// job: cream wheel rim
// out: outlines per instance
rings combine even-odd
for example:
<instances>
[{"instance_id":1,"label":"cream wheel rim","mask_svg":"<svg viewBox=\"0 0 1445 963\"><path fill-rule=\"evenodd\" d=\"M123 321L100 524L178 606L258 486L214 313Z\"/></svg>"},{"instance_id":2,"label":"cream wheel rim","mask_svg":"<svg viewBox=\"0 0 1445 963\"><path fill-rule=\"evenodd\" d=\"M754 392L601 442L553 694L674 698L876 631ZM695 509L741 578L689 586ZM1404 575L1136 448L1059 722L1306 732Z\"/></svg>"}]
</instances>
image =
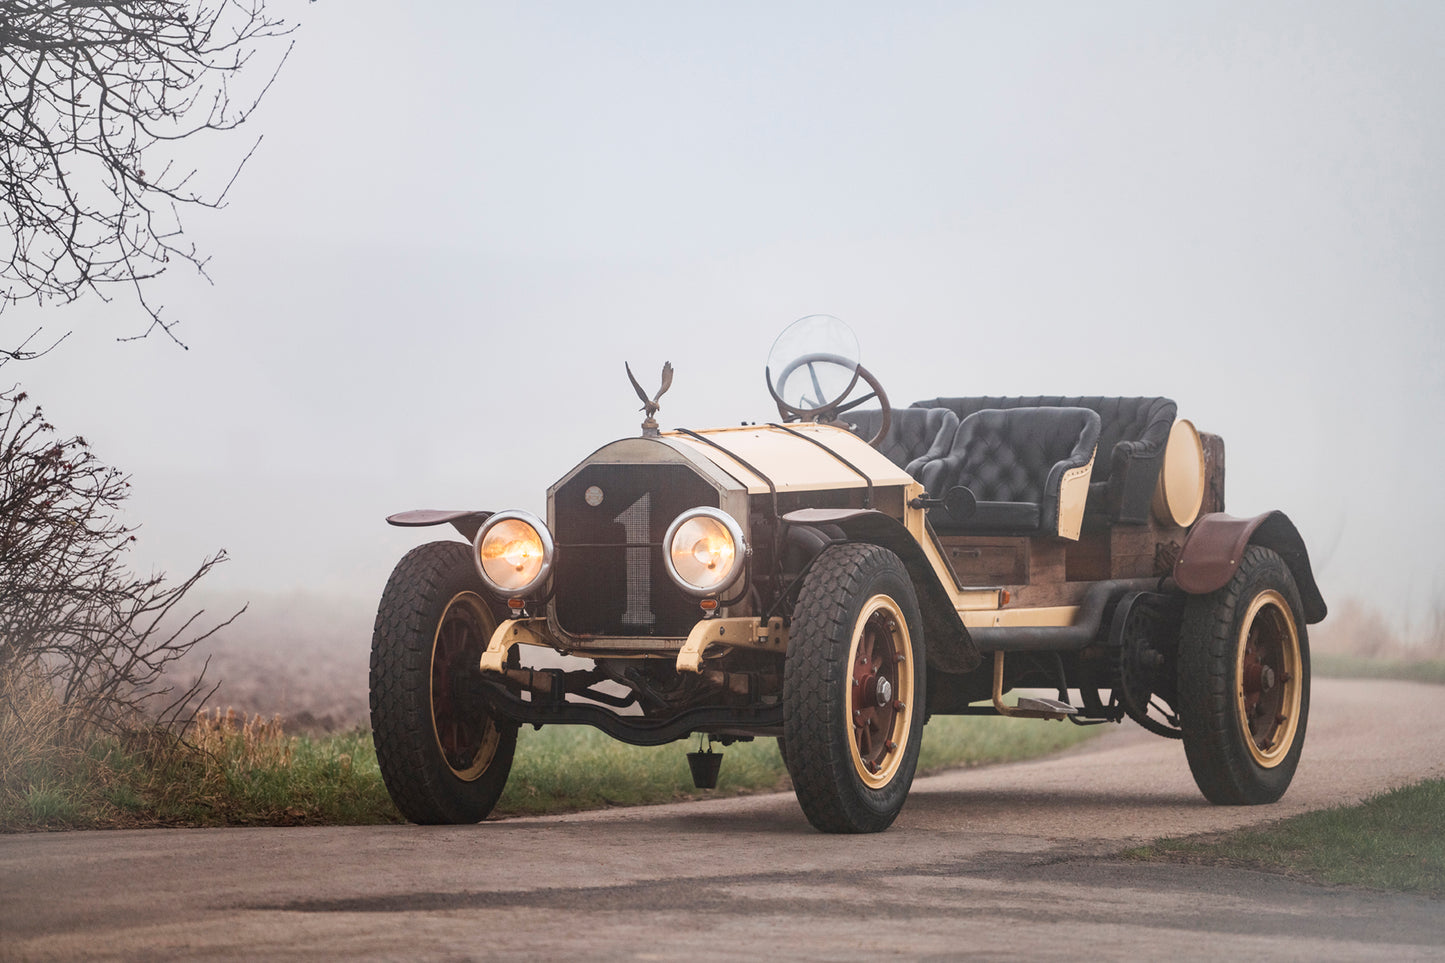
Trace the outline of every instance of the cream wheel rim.
<instances>
[{"instance_id":1,"label":"cream wheel rim","mask_svg":"<svg viewBox=\"0 0 1445 963\"><path fill-rule=\"evenodd\" d=\"M1293 744L1300 720L1303 688L1302 662L1298 632L1290 605L1278 591L1271 590L1260 593L1252 600L1241 626L1237 646L1235 685L1237 715L1245 742L1255 762L1266 769L1282 763Z\"/></svg>"},{"instance_id":2,"label":"cream wheel rim","mask_svg":"<svg viewBox=\"0 0 1445 963\"><path fill-rule=\"evenodd\" d=\"M848 742L854 769L864 784L875 789L887 786L899 769L907 748L914 703L912 648L907 622L895 599L881 594L868 599L857 618L850 642L847 709Z\"/></svg>"},{"instance_id":3,"label":"cream wheel rim","mask_svg":"<svg viewBox=\"0 0 1445 963\"><path fill-rule=\"evenodd\" d=\"M429 705L433 734L439 751L449 770L461 781L474 781L489 767L500 741L500 732L488 713L469 711L468 700L457 691L457 680L469 673L480 673L480 657L496 624L483 600L475 592L461 592L451 599L438 622L432 646L429 676Z\"/></svg>"}]
</instances>

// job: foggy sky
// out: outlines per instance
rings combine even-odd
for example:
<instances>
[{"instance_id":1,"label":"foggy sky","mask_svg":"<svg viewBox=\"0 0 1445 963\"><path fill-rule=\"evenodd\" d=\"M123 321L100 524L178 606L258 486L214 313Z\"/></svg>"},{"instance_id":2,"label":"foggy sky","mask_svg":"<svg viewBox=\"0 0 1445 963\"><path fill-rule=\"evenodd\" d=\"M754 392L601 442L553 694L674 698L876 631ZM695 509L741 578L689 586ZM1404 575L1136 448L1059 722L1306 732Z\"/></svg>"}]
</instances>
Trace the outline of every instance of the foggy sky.
<instances>
[{"instance_id":1,"label":"foggy sky","mask_svg":"<svg viewBox=\"0 0 1445 963\"><path fill-rule=\"evenodd\" d=\"M215 589L328 592L371 607L395 559L427 534L387 528L385 515L414 507L544 509L545 487L605 441L636 433L642 416L622 368L626 359L647 383L666 359L678 370L659 417L666 429L773 418L761 372L772 338L793 318L823 311L847 320L895 402L959 394L1169 395L1198 427L1225 437L1231 513L1285 509L1304 533L1328 600L1354 594L1420 617L1445 588L1436 542L1445 527L1437 414L1445 397L1444 5L1437 3L619 4L396 4L328 0L288 7L303 23L294 55L247 131L265 138L222 212L189 215L189 234L213 256L210 286L175 267L157 291L189 352L161 338L115 344L146 325L127 301L6 311L5 330L76 331L54 355L4 371L44 404L50 420L135 476L130 517L144 524L137 560L180 574L223 545L234 559L210 578ZM198 156L218 166L247 146L232 139Z\"/></svg>"}]
</instances>

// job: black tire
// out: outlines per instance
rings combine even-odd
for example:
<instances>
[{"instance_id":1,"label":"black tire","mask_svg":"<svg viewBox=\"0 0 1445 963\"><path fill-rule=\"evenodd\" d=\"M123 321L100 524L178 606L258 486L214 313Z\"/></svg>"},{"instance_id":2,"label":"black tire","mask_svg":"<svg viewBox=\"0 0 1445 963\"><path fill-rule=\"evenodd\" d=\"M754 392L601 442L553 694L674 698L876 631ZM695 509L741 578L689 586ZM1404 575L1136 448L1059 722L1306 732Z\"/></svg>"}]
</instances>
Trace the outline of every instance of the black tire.
<instances>
[{"instance_id":1,"label":"black tire","mask_svg":"<svg viewBox=\"0 0 1445 963\"><path fill-rule=\"evenodd\" d=\"M1307 635L1298 592L1289 568L1275 552L1259 546L1248 546L1230 583L1211 595L1191 597L1186 606L1180 640L1179 711L1183 742L1192 774L1204 797L1219 805L1253 805L1276 802L1289 787L1298 764L1306 733L1310 695L1310 662Z\"/></svg>"},{"instance_id":2,"label":"black tire","mask_svg":"<svg viewBox=\"0 0 1445 963\"><path fill-rule=\"evenodd\" d=\"M382 596L374 628L370 668L370 706L373 737L382 778L394 803L406 818L418 824L459 824L479 822L491 812L502 792L511 767L518 727L496 716L465 694L466 673L480 673L479 660L496 626L468 545L455 542L432 542L415 548L396 565Z\"/></svg>"},{"instance_id":3,"label":"black tire","mask_svg":"<svg viewBox=\"0 0 1445 963\"><path fill-rule=\"evenodd\" d=\"M915 772L924 721L925 661L922 621L912 582L898 557L885 548L866 544L846 544L827 548L812 566L801 589L792 620L784 677L784 754L800 806L811 824L820 831L835 833L879 832L892 824L905 802Z\"/></svg>"}]
</instances>

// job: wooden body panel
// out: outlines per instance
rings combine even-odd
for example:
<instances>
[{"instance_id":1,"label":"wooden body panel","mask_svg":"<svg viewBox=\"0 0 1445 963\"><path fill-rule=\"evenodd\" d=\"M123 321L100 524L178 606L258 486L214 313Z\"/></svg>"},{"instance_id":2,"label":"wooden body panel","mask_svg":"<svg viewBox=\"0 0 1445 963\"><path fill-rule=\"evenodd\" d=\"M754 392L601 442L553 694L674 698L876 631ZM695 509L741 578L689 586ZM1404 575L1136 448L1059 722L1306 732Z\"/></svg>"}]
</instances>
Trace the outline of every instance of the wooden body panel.
<instances>
[{"instance_id":1,"label":"wooden body panel","mask_svg":"<svg viewBox=\"0 0 1445 963\"><path fill-rule=\"evenodd\" d=\"M958 588L1000 587L1009 591L1012 607L1077 604L1094 581L1159 577L1169 575L1188 531L1182 527L1164 525L1152 519L1148 525L1123 525L1084 534L1076 543L1052 537L1022 537L943 535L938 540Z\"/></svg>"},{"instance_id":2,"label":"wooden body panel","mask_svg":"<svg viewBox=\"0 0 1445 963\"><path fill-rule=\"evenodd\" d=\"M1152 514L1147 524L1116 524L1084 531L1076 542L1053 537L1025 537L954 535L938 535L937 542L958 589L997 587L1008 592L1011 608L1078 605L1093 582L1170 576L1189 529L1160 520ZM1224 510L1224 443L1216 434L1200 433L1205 469L1204 494L1200 514Z\"/></svg>"}]
</instances>

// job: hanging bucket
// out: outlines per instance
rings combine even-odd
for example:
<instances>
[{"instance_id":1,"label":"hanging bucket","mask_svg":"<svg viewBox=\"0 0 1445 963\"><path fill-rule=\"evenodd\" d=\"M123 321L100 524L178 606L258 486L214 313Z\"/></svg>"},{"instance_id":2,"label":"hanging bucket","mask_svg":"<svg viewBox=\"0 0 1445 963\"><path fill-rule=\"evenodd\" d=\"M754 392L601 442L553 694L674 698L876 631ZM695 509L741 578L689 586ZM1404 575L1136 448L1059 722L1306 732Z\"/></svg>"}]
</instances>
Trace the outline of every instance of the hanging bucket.
<instances>
[{"instance_id":1,"label":"hanging bucket","mask_svg":"<svg viewBox=\"0 0 1445 963\"><path fill-rule=\"evenodd\" d=\"M695 787L701 789L716 789L723 754L710 751L687 752L687 759Z\"/></svg>"}]
</instances>

